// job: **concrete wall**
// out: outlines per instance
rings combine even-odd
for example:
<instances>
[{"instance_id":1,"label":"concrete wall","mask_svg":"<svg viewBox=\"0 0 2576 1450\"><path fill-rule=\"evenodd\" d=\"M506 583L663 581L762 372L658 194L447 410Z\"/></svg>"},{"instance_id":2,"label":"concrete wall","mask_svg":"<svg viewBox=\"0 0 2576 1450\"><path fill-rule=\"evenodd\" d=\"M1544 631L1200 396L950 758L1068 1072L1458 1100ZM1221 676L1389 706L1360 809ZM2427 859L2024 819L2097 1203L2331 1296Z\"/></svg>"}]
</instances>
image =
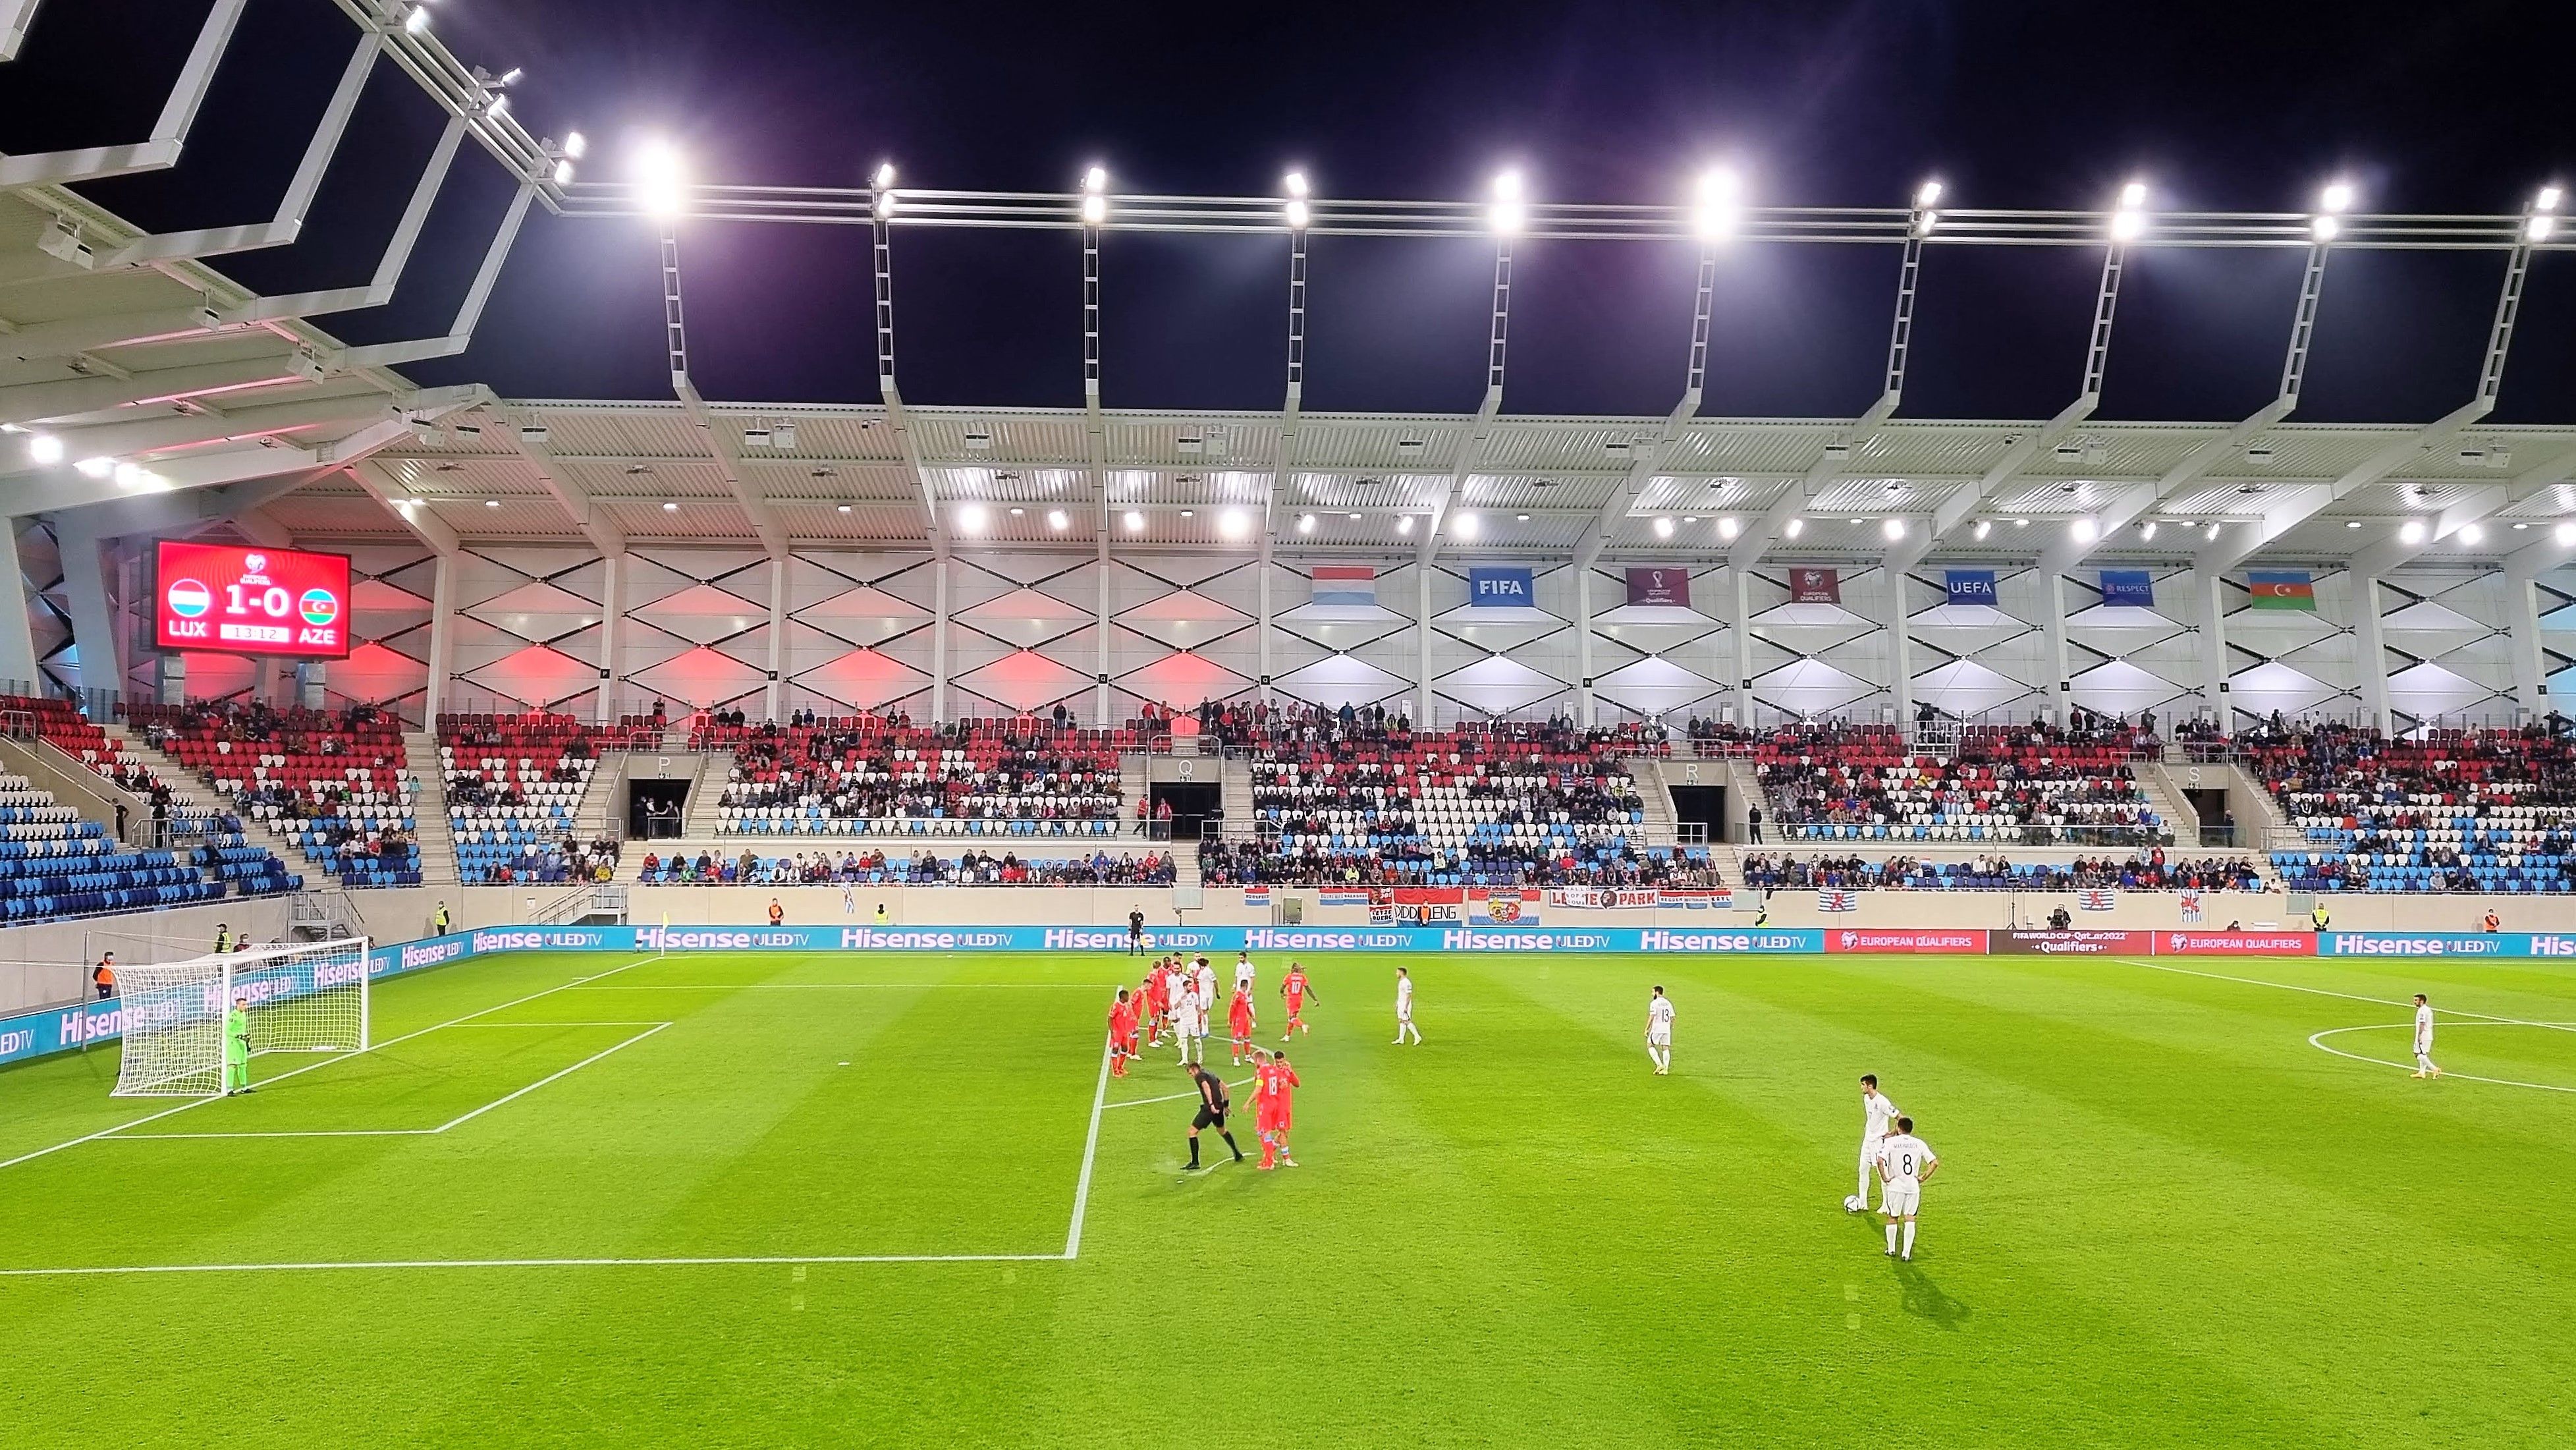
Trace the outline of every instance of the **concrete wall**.
<instances>
[{"instance_id":1,"label":"concrete wall","mask_svg":"<svg viewBox=\"0 0 2576 1450\"><path fill-rule=\"evenodd\" d=\"M0 1014L74 1000L91 995L89 971L102 952L113 951L125 963L174 959L210 951L218 922L265 942L285 935L286 897L237 899L160 911L14 926L0 932Z\"/></svg>"}]
</instances>

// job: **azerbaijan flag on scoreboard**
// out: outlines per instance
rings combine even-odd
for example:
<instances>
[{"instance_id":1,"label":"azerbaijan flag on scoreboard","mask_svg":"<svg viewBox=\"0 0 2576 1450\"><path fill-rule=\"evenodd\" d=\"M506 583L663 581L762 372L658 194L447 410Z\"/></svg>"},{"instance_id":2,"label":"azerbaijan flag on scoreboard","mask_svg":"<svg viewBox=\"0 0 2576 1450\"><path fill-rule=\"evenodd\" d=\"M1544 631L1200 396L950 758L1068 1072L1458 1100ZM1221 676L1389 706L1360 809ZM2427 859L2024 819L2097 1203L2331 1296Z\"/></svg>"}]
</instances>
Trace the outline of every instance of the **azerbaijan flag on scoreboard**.
<instances>
[{"instance_id":1,"label":"azerbaijan flag on scoreboard","mask_svg":"<svg viewBox=\"0 0 2576 1450\"><path fill-rule=\"evenodd\" d=\"M2250 608L2315 611L2317 607L2311 574L2304 570L2253 570L2248 572Z\"/></svg>"}]
</instances>

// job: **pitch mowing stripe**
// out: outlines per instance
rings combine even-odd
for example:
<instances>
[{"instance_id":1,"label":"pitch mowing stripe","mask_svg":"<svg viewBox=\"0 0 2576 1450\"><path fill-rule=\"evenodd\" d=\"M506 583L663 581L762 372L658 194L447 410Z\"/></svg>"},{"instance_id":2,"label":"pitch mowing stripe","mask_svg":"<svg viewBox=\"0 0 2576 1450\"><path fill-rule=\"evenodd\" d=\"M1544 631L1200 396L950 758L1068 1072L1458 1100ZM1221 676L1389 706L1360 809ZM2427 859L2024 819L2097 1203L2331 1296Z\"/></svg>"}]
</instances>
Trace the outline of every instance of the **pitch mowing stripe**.
<instances>
[{"instance_id":1,"label":"pitch mowing stripe","mask_svg":"<svg viewBox=\"0 0 2576 1450\"><path fill-rule=\"evenodd\" d=\"M2168 966L2135 959L2105 959L2132 966L2213 980L2337 998L2404 1009L2412 1005L2409 1001L2377 998L2356 994ZM2555 1023L2492 1015L2457 1009L2436 1007L2434 1013L2494 1024L2535 1027L2564 1031L2576 1031L2576 1024Z\"/></svg>"},{"instance_id":2,"label":"pitch mowing stripe","mask_svg":"<svg viewBox=\"0 0 2576 1450\"><path fill-rule=\"evenodd\" d=\"M364 1051L371 1052L420 1037L609 976L661 958L648 957L482 1009L436 1025L374 1044ZM87 1143L220 1100L213 1097L199 1098L67 1141L0 1161L0 1170ZM273 1083L361 1055L347 1052L267 1079Z\"/></svg>"},{"instance_id":3,"label":"pitch mowing stripe","mask_svg":"<svg viewBox=\"0 0 2576 1450\"><path fill-rule=\"evenodd\" d=\"M439 1269L564 1268L811 1265L818 1264L892 1264L1062 1262L1072 1257L1070 1253L995 1253L940 1255L881 1255L613 1257L327 1261L177 1265L99 1266L0 1269L0 1277L62 1277Z\"/></svg>"}]
</instances>

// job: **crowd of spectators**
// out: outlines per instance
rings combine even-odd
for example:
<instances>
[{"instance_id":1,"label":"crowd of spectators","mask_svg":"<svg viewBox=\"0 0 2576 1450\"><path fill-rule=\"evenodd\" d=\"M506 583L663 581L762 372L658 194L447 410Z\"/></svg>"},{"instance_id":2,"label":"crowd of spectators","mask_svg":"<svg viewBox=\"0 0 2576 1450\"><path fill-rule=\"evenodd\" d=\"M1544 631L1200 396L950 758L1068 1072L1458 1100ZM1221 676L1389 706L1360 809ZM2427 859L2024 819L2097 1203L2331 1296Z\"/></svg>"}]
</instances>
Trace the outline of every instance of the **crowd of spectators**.
<instances>
[{"instance_id":1,"label":"crowd of spectators","mask_svg":"<svg viewBox=\"0 0 2576 1450\"><path fill-rule=\"evenodd\" d=\"M2042 890L2064 891L2076 889L2250 891L2263 890L2260 875L2244 859L2217 857L2171 862L2161 848L2124 858L2092 857L2065 862L2016 862L2000 855L1982 855L1968 862L1935 862L1903 855L1874 860L1854 855L1801 857L1767 852L1744 857L1741 866L1745 886L1765 888Z\"/></svg>"},{"instance_id":2,"label":"crowd of spectators","mask_svg":"<svg viewBox=\"0 0 2576 1450\"><path fill-rule=\"evenodd\" d=\"M1101 852L1057 858L1020 857L1015 853L996 854L969 850L954 858L930 853L842 852L837 860L823 850L770 857L748 850L736 856L703 851L694 856L647 854L641 862L639 880L646 884L752 885L829 884L1168 885L1177 878L1174 857L1157 851L1134 857Z\"/></svg>"},{"instance_id":3,"label":"crowd of spectators","mask_svg":"<svg viewBox=\"0 0 2576 1450\"><path fill-rule=\"evenodd\" d=\"M2561 893L2576 890L2576 744L2539 724L2517 731L2434 731L2413 739L2388 740L2371 730L2343 724L2291 724L2277 721L2237 737L2236 752L2273 793L2303 840L2303 849L2276 850L2271 859L2294 889Z\"/></svg>"},{"instance_id":4,"label":"crowd of spectators","mask_svg":"<svg viewBox=\"0 0 2576 1450\"><path fill-rule=\"evenodd\" d=\"M2142 747L2138 728L2097 716L2072 728L2040 723L1970 727L1947 755L1919 750L1892 727L1833 725L1768 731L1753 746L1756 774L1786 835L1795 838L1851 839L1997 840L2029 845L2158 844L2169 838L2131 773L2130 764Z\"/></svg>"},{"instance_id":5,"label":"crowd of spectators","mask_svg":"<svg viewBox=\"0 0 2576 1450\"><path fill-rule=\"evenodd\" d=\"M1114 834L1121 815L1119 741L1104 733L1037 716L915 727L906 714L825 718L802 711L787 724L746 725L720 719L692 729L693 744L732 751L736 761L718 805L718 830L725 834L903 832L928 822L993 823L1018 834Z\"/></svg>"},{"instance_id":6,"label":"crowd of spectators","mask_svg":"<svg viewBox=\"0 0 2576 1450\"><path fill-rule=\"evenodd\" d=\"M417 885L422 880L413 806L416 786L407 762L400 721L367 704L336 709L277 708L262 701L202 701L175 707L130 704L126 714L150 745L197 773L239 814L283 833L311 859L352 887Z\"/></svg>"}]
</instances>

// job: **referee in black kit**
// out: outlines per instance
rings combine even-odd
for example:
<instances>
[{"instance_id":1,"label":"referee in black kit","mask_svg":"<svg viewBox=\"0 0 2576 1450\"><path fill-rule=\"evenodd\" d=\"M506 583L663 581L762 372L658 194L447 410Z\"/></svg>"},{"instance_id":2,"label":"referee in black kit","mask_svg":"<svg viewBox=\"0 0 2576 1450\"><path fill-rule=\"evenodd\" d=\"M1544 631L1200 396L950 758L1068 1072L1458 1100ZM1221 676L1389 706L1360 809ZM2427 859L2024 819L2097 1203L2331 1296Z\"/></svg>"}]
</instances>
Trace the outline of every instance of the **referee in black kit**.
<instances>
[{"instance_id":1,"label":"referee in black kit","mask_svg":"<svg viewBox=\"0 0 2576 1450\"><path fill-rule=\"evenodd\" d=\"M1189 1159L1187 1170L1200 1170L1199 1143L1201 1129L1214 1127L1234 1154L1234 1161L1243 1161L1245 1156L1227 1129L1226 1120L1230 1104L1226 1086L1220 1077L1196 1063L1183 1064L1197 1085L1200 1102L1195 1117L1188 1133Z\"/></svg>"}]
</instances>

